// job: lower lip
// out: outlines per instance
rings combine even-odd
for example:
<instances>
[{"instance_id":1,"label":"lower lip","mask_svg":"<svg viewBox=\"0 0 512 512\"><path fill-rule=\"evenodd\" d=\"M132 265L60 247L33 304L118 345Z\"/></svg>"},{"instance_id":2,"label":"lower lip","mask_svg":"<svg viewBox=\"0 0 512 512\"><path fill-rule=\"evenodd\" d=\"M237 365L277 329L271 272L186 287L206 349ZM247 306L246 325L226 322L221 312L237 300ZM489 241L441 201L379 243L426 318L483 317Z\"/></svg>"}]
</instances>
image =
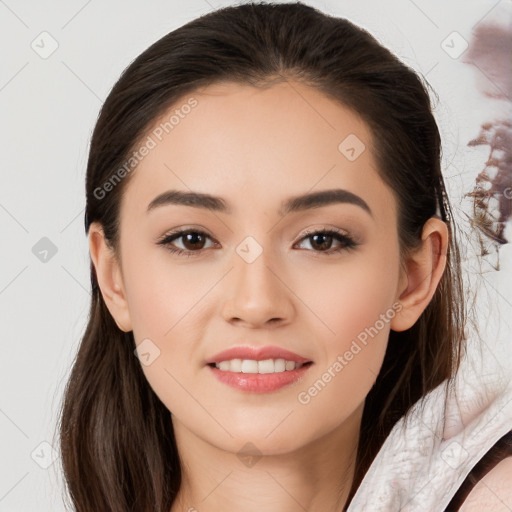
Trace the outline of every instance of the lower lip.
<instances>
[{"instance_id":1,"label":"lower lip","mask_svg":"<svg viewBox=\"0 0 512 512\"><path fill-rule=\"evenodd\" d=\"M313 363L308 363L297 369L276 373L263 374L249 373L240 373L223 371L215 367L209 366L208 367L219 381L232 387L243 391L259 393L265 393L275 391L291 384L298 382Z\"/></svg>"}]
</instances>

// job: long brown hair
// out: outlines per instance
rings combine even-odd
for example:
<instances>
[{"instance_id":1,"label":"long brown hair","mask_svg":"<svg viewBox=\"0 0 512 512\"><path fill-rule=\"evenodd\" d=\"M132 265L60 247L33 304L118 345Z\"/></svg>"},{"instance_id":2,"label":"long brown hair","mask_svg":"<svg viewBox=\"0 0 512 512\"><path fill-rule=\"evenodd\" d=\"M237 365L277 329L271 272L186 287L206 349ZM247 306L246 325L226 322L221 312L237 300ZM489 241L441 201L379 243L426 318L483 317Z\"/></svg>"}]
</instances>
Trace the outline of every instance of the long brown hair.
<instances>
[{"instance_id":1,"label":"long brown hair","mask_svg":"<svg viewBox=\"0 0 512 512\"><path fill-rule=\"evenodd\" d=\"M419 243L424 223L437 214L447 223L450 237L446 269L430 304L412 328L400 333L391 331L387 352L380 372L365 401L355 473L349 501L393 425L421 397L457 372L464 333L465 313L460 264L453 219L441 172L441 140L430 102L428 84L365 31L345 19L330 16L299 2L292 4L253 3L218 9L190 22L164 36L136 58L122 74L105 101L92 134L87 168L85 231L87 235L91 221L99 222L109 243L119 255L119 213L121 196L132 174L128 174L107 192L101 188L124 164L155 121L175 103L201 87L223 80L260 86L282 80L297 80L318 90L355 111L370 127L380 175L393 191L399 208L398 230L402 257ZM92 296L88 322L65 391L60 420L60 447L67 490L77 512L105 511L122 512L169 512L181 485L180 461L169 411L150 388L134 351L133 333L121 332L106 307L91 263Z\"/></svg>"}]
</instances>

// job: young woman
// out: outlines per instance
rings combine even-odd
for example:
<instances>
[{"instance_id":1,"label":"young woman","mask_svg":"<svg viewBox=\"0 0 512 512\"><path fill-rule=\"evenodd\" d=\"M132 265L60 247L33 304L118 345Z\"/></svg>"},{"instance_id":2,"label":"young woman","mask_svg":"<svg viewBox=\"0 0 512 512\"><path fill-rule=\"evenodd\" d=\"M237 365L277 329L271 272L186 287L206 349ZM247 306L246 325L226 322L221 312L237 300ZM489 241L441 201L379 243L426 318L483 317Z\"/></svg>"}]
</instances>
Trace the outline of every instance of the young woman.
<instances>
[{"instance_id":1,"label":"young woman","mask_svg":"<svg viewBox=\"0 0 512 512\"><path fill-rule=\"evenodd\" d=\"M158 512L240 510L292 511L391 510L407 510L444 510L481 454L462 444L471 457L455 471L445 462L442 485L425 481L405 493L387 462L393 453L395 467L408 468L409 459L419 462L409 480L422 481L425 462L440 446L435 431L409 457L402 449L414 430L397 430L420 402L437 392L435 405L446 398L462 357L465 318L460 263L454 225L440 167L441 141L424 83L368 33L344 19L331 17L301 3L291 4L248 4L216 10L166 35L141 54L124 72L105 101L93 133L87 170L86 232L90 242L92 297L90 316L65 395L60 428L63 468L75 510ZM488 448L511 427L501 418L492 438L479 434ZM433 402L426 402L427 416L436 417ZM447 495L440 487L451 482Z\"/></svg>"}]
</instances>

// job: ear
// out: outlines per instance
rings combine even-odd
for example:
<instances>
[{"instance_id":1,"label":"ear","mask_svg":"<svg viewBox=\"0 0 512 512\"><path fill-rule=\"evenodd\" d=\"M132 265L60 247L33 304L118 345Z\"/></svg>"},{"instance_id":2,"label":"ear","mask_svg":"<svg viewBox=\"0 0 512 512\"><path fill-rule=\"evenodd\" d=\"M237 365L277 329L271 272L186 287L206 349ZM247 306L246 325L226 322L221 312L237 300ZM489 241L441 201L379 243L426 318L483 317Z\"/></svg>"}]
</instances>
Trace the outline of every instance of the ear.
<instances>
[{"instance_id":1,"label":"ear","mask_svg":"<svg viewBox=\"0 0 512 512\"><path fill-rule=\"evenodd\" d=\"M94 222L89 226L89 247L91 258L95 268L97 280L105 303L117 325L122 331L127 332L132 331L132 326L127 303L123 278L120 265L112 248L107 244L101 224Z\"/></svg>"},{"instance_id":2,"label":"ear","mask_svg":"<svg viewBox=\"0 0 512 512\"><path fill-rule=\"evenodd\" d=\"M446 223L437 217L432 217L425 224L423 229L421 245L407 256L401 276L397 297L402 307L397 313L391 322L391 329L398 331L403 331L413 326L430 302L442 277L446 264L446 258L448 247L448 229Z\"/></svg>"}]
</instances>

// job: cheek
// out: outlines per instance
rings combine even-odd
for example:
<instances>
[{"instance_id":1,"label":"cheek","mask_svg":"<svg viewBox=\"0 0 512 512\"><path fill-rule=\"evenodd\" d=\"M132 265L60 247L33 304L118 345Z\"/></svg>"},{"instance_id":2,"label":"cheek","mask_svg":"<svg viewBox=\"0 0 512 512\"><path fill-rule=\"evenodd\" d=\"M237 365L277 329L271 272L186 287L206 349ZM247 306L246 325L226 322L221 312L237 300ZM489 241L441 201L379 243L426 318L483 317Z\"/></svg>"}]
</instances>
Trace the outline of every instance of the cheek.
<instances>
[{"instance_id":1,"label":"cheek","mask_svg":"<svg viewBox=\"0 0 512 512\"><path fill-rule=\"evenodd\" d=\"M173 331L182 327L181 323L194 308L206 291L206 284L204 279L198 281L197 274L190 268L172 262L171 255L165 254L165 249L154 250L150 249L145 251L139 248L128 254L124 261L126 272L126 289L128 303L135 339L152 338L156 340L162 340L172 336Z\"/></svg>"},{"instance_id":2,"label":"cheek","mask_svg":"<svg viewBox=\"0 0 512 512\"><path fill-rule=\"evenodd\" d=\"M331 354L333 349L342 349L366 329L372 327L381 317L380 315L391 309L391 315L398 279L398 252L392 249L370 250L359 253L353 253L342 259L324 265L307 262L294 279L293 290L303 301L316 318L317 333L324 341L323 345ZM379 321L377 328L385 331Z\"/></svg>"},{"instance_id":3,"label":"cheek","mask_svg":"<svg viewBox=\"0 0 512 512\"><path fill-rule=\"evenodd\" d=\"M393 306L398 275L398 254L389 249L385 251L369 252L359 258L347 259L347 264L328 266L316 271L299 293L319 320L309 325L317 325L315 341L320 346L321 359L300 389L298 401L313 413L321 415L323 411L331 409L331 419L333 423L341 421L363 401L370 390L380 370L387 346L391 321L395 314Z\"/></svg>"},{"instance_id":4,"label":"cheek","mask_svg":"<svg viewBox=\"0 0 512 512\"><path fill-rule=\"evenodd\" d=\"M139 355L142 365L142 369L150 386L169 410L186 410L189 396L178 383L190 380L188 374L192 370L191 360L200 323L201 299L211 286L208 279L198 280L196 271L187 270L186 266L173 264L170 257L157 253L165 251L148 251L144 255L141 249L135 249L122 260L126 271L126 291L134 337L137 345L141 347ZM140 354L150 354L145 362Z\"/></svg>"},{"instance_id":5,"label":"cheek","mask_svg":"<svg viewBox=\"0 0 512 512\"><path fill-rule=\"evenodd\" d=\"M296 392L296 403L301 415L309 420L317 435L324 434L345 422L356 410L362 406L380 371L386 350L389 333L389 324L378 319L380 308L370 308L366 303L366 310L356 311L352 308L347 308L345 313L334 326L337 336L324 337L327 346L326 355L312 370Z\"/></svg>"},{"instance_id":6,"label":"cheek","mask_svg":"<svg viewBox=\"0 0 512 512\"><path fill-rule=\"evenodd\" d=\"M135 244L127 245L126 251L123 255L123 266L125 278L125 290L134 337L143 371L151 387L167 406L171 405L163 394L176 385L171 376L176 373L175 369L191 358L187 351L191 348L183 329L189 323L189 317L193 317L194 307L204 292L199 285L192 283L190 272L184 272L182 267L170 263L165 259L166 254L157 254L164 251L147 250Z\"/></svg>"}]
</instances>

